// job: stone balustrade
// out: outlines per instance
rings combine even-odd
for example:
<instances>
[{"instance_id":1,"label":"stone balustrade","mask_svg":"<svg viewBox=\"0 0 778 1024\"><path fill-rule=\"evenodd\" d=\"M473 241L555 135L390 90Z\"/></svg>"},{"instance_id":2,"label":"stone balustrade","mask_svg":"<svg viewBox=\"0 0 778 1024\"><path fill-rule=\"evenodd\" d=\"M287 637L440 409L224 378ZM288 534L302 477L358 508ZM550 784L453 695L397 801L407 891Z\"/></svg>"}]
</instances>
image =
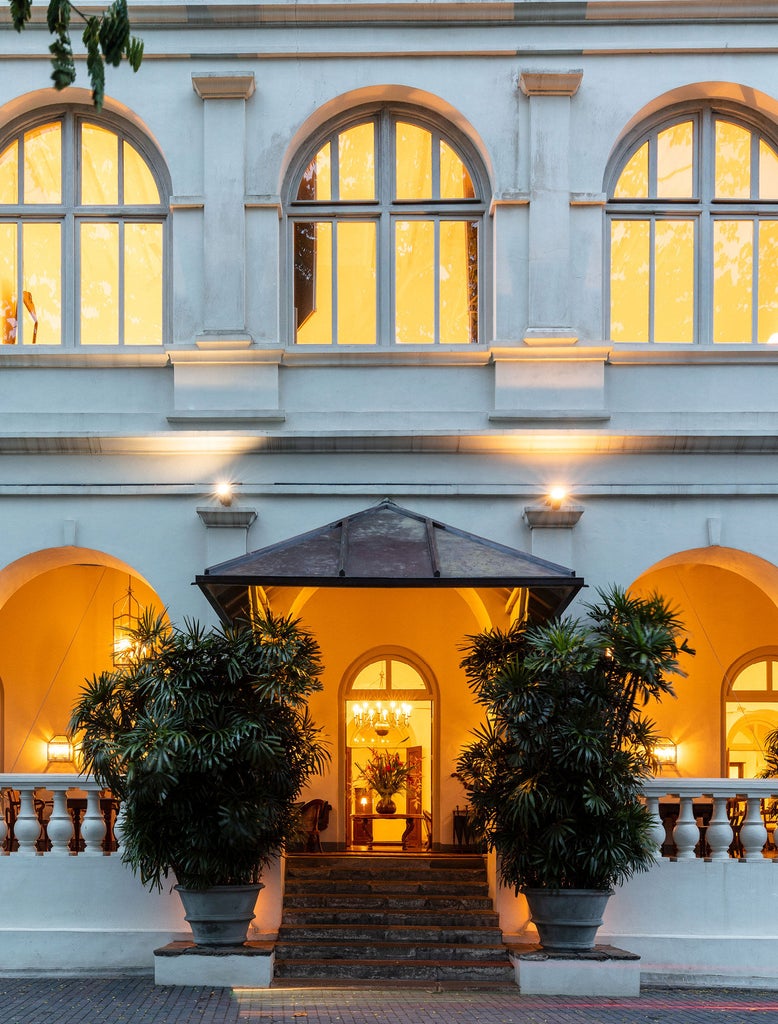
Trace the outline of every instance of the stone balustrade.
<instances>
[{"instance_id":1,"label":"stone balustrade","mask_svg":"<svg viewBox=\"0 0 778 1024\"><path fill-rule=\"evenodd\" d=\"M774 834L778 818L778 779L741 779L697 778L681 779L655 778L644 786L645 799L654 819L658 858L663 856L679 861L699 859L717 861L732 859L745 860L773 858L776 852Z\"/></svg>"},{"instance_id":2,"label":"stone balustrade","mask_svg":"<svg viewBox=\"0 0 778 1024\"><path fill-rule=\"evenodd\" d=\"M3 823L0 827L2 855L62 857L78 855L92 857L109 855L117 850L116 819L119 808L118 802L89 777L61 774L0 775L0 795L2 799Z\"/></svg>"}]
</instances>

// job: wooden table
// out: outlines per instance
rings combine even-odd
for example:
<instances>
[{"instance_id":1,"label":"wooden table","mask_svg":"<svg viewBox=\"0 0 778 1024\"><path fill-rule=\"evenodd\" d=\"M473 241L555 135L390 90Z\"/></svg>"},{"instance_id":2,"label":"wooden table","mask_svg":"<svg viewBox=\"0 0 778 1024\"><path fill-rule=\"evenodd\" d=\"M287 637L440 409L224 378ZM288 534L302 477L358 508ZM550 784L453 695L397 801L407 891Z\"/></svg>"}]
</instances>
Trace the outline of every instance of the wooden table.
<instances>
[{"instance_id":1,"label":"wooden table","mask_svg":"<svg viewBox=\"0 0 778 1024\"><path fill-rule=\"evenodd\" d=\"M423 813L414 813L410 812L389 814L355 812L351 814L352 822L358 822L362 824L365 835L369 837L366 844L368 850L372 850L374 845L397 845L393 841L375 841L372 837L372 828L368 828L368 822L375 820L406 820L406 826L401 838L401 845L403 850L409 849L408 839L413 831L416 823L423 821L424 817Z\"/></svg>"}]
</instances>

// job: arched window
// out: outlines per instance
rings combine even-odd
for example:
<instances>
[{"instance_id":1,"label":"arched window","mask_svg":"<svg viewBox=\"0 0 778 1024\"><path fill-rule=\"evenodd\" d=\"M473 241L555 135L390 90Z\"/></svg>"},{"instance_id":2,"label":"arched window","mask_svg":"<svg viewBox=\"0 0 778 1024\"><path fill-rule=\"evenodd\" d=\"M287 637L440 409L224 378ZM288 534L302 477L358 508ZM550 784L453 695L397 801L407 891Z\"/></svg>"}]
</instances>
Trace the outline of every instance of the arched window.
<instances>
[{"instance_id":1,"label":"arched window","mask_svg":"<svg viewBox=\"0 0 778 1024\"><path fill-rule=\"evenodd\" d=\"M754 777L763 766L764 745L767 735L778 727L778 651L769 652L753 652L737 662L727 675L728 682L725 688L725 736L726 772L729 777Z\"/></svg>"},{"instance_id":2,"label":"arched window","mask_svg":"<svg viewBox=\"0 0 778 1024\"><path fill-rule=\"evenodd\" d=\"M610 264L610 337L615 342L731 344L776 343L778 334L778 136L740 110L705 106L680 108L633 139L615 162L607 184Z\"/></svg>"},{"instance_id":3,"label":"arched window","mask_svg":"<svg viewBox=\"0 0 778 1024\"><path fill-rule=\"evenodd\" d=\"M298 344L470 344L479 340L479 252L484 213L482 186L474 154L417 111L385 107L358 112L350 120L331 125L301 154L292 176L287 207L291 272L294 340Z\"/></svg>"},{"instance_id":4,"label":"arched window","mask_svg":"<svg viewBox=\"0 0 778 1024\"><path fill-rule=\"evenodd\" d=\"M164 259L167 199L149 144L137 133L97 114L72 108L16 124L0 138L0 325L3 345L160 345L164 336Z\"/></svg>"}]
</instances>

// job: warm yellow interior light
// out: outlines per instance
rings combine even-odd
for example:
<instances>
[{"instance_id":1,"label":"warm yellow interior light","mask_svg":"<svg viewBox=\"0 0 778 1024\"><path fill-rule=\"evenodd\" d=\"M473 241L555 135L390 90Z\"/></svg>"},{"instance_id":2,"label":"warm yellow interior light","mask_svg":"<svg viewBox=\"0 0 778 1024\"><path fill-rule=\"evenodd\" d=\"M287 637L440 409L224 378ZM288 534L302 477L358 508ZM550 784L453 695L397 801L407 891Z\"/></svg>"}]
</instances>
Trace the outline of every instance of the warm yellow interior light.
<instances>
[{"instance_id":1,"label":"warm yellow interior light","mask_svg":"<svg viewBox=\"0 0 778 1024\"><path fill-rule=\"evenodd\" d=\"M47 760L48 764L61 763L68 763L73 761L74 755L73 745L68 736L63 734L59 734L52 737L47 743Z\"/></svg>"},{"instance_id":2,"label":"warm yellow interior light","mask_svg":"<svg viewBox=\"0 0 778 1024\"><path fill-rule=\"evenodd\" d=\"M666 736L658 738L653 747L653 756L656 762L660 767L670 765L676 765L677 761L677 744Z\"/></svg>"}]
</instances>

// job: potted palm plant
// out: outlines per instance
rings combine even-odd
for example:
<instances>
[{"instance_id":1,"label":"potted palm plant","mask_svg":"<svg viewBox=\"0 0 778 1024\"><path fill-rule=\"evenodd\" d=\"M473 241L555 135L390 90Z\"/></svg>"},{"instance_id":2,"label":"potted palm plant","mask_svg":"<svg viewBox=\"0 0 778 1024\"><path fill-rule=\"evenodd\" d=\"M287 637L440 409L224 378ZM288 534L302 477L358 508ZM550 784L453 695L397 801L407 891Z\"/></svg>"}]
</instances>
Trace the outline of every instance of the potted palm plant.
<instances>
[{"instance_id":1,"label":"potted palm plant","mask_svg":"<svg viewBox=\"0 0 778 1024\"><path fill-rule=\"evenodd\" d=\"M504 631L493 629L468 638L462 665L487 719L458 757L457 771L468 792L475 829L498 854L501 883L525 894L544 949L591 949L611 887L653 864L655 852L651 836L653 821L641 797L641 783L653 773L652 746L656 738L653 722L642 712L646 703L674 693L669 676L682 674L679 663L680 652L693 654L682 634L682 624L666 601L657 595L642 599L615 587L599 593L599 603L587 606L588 620L561 619L530 629L519 623Z\"/></svg>"},{"instance_id":2,"label":"potted palm plant","mask_svg":"<svg viewBox=\"0 0 778 1024\"><path fill-rule=\"evenodd\" d=\"M249 625L207 629L192 621L179 628L146 611L135 628L128 630L129 652L121 665L88 680L72 713L69 730L80 736L84 771L90 773L121 802L119 835L122 857L147 886L160 888L168 873L174 873L198 945L227 945L244 942L259 891L261 869L295 833L296 802L307 779L322 768L329 756L307 711L307 697L321 686L319 644L293 619L265 613ZM219 925L231 910L212 909L213 900L240 905L235 924ZM204 895L208 907L197 909Z\"/></svg>"}]
</instances>

